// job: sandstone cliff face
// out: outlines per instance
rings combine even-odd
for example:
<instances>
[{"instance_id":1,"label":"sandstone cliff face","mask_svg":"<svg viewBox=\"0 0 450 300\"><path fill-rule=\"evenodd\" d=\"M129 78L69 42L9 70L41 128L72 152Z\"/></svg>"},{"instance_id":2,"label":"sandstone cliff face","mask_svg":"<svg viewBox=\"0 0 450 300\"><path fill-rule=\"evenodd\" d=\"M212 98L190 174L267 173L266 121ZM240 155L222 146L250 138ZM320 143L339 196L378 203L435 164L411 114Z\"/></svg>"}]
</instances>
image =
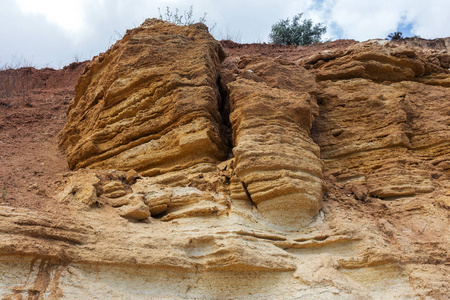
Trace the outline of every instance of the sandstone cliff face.
<instances>
[{"instance_id":1,"label":"sandstone cliff face","mask_svg":"<svg viewBox=\"0 0 450 300\"><path fill-rule=\"evenodd\" d=\"M302 67L283 64L274 60L244 61L238 62L242 70L230 68L227 74L222 74L223 82L219 83L220 62L224 57L223 48L208 34L206 26L198 25L182 28L157 20L151 20L129 33L108 52L93 60L82 75L77 86L75 99L69 110L67 123L61 134L60 146L64 148L71 168L76 169L83 167L125 170L134 170L144 176L151 176L179 171L197 174L214 171L217 164L227 158L232 146L234 176L232 180L238 183L262 215L276 225L287 226L296 229L312 221L321 207L322 169L318 146L311 140L309 132L318 108L311 94L315 89L315 80ZM185 180L174 179L173 184L186 185ZM232 143L230 139L228 131L232 131Z\"/></svg>"},{"instance_id":2,"label":"sandstone cliff face","mask_svg":"<svg viewBox=\"0 0 450 300\"><path fill-rule=\"evenodd\" d=\"M0 205L0 295L5 299L113 298L134 299L162 298L180 299L445 299L450 292L448 263L450 190L450 110L448 55L445 51L378 41L351 43L291 60L260 55L226 56L223 47L210 36L203 25L179 27L158 20L148 20L141 26L131 31L107 52L93 59L80 77L59 142L66 154L71 171L57 175L53 202L58 212L34 210Z\"/></svg>"},{"instance_id":3,"label":"sandstone cliff face","mask_svg":"<svg viewBox=\"0 0 450 300\"><path fill-rule=\"evenodd\" d=\"M424 53L394 44L382 45L386 42L375 41L354 46L345 53L330 55L327 63L318 63L320 54L306 61L305 65L316 72L320 87L318 98L320 105L320 112L313 130L313 135L320 148L327 169L334 172L351 189L360 190L362 198L368 195L386 200L397 200L398 198L430 193L443 186L436 179L448 176L448 159L450 154L449 109L450 96L446 87L427 84L430 77L436 76L436 73L448 78L448 66L428 60ZM334 81L328 81L326 74L333 74ZM348 76L357 77L351 80L347 80ZM347 116L360 116L351 119ZM345 70L336 70L337 66ZM354 72L355 68L361 71Z\"/></svg>"},{"instance_id":4,"label":"sandstone cliff face","mask_svg":"<svg viewBox=\"0 0 450 300\"><path fill-rule=\"evenodd\" d=\"M220 62L225 57L221 47L209 34L206 27L200 24L182 29L163 22L154 21L145 23L140 27L127 33L124 38L107 52L95 58L80 77L76 90L75 100L69 109L68 121L61 135L60 146L64 148L71 168L111 168L123 170L133 169L145 176L158 174L179 169L184 169L204 164L206 169L226 157L226 148L220 137L221 116L218 112L218 93L217 84Z\"/></svg>"},{"instance_id":5,"label":"sandstone cliff face","mask_svg":"<svg viewBox=\"0 0 450 300\"><path fill-rule=\"evenodd\" d=\"M237 62L237 66L232 63L222 76L227 94L229 94L230 120L233 131L233 153L235 157L235 175L242 183L253 203L257 205L259 211L264 218L285 229L293 228L297 229L311 222L321 208L322 186L322 164L319 158L319 147L311 140L310 133L313 119L319 113L315 99L310 94L316 90L314 78L299 66L269 59L254 59L246 57Z\"/></svg>"}]
</instances>

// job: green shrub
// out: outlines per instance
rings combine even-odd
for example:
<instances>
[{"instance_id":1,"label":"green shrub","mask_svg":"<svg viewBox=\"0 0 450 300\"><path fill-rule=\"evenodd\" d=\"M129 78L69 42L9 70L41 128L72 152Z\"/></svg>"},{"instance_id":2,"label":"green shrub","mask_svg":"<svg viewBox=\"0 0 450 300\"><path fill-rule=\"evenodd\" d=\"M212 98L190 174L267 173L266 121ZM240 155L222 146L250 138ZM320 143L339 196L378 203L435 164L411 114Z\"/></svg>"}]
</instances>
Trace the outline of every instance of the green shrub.
<instances>
[{"instance_id":1,"label":"green shrub","mask_svg":"<svg viewBox=\"0 0 450 300\"><path fill-rule=\"evenodd\" d=\"M394 33L390 33L387 38L388 39L392 41L393 40L400 40L404 38L402 32L392 32Z\"/></svg>"},{"instance_id":2,"label":"green shrub","mask_svg":"<svg viewBox=\"0 0 450 300\"><path fill-rule=\"evenodd\" d=\"M321 42L321 37L326 31L326 26L322 26L322 23L315 24L309 19L305 19L300 23L303 13L294 16L292 22L290 22L289 18L280 20L277 24L272 25L272 29L269 38L273 43L283 45L306 45L311 44L315 42Z\"/></svg>"}]
</instances>

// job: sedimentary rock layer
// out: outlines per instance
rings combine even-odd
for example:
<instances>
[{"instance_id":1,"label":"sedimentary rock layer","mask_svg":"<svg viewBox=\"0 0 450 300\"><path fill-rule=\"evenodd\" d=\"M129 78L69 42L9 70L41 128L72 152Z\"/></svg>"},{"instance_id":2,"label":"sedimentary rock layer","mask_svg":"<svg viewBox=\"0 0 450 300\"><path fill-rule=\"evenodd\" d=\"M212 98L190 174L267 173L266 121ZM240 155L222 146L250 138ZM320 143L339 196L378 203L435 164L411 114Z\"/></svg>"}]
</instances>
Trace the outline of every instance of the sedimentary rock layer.
<instances>
[{"instance_id":1,"label":"sedimentary rock layer","mask_svg":"<svg viewBox=\"0 0 450 300\"><path fill-rule=\"evenodd\" d=\"M153 176L178 171L197 174L214 171L217 163L227 158L232 137L235 177L231 181L240 185L240 192L247 201L254 201L264 219L282 226L298 228L312 221L321 207L322 171L318 147L312 140L309 133L314 116L319 112L312 94L316 89L314 77L301 67L284 61L245 57L239 61L237 69L225 68L220 76L220 61L225 57L221 46L210 36L203 25L179 27L157 20L149 20L140 27L130 32L108 52L97 57L88 65L77 86L75 99L69 110L67 123L61 134L60 145L65 149L71 169L84 168L134 170L144 176ZM168 208L177 206L172 203L162 206ZM178 178L177 182L181 186L184 179ZM140 209L136 216L145 216ZM219 86L219 75L223 81ZM154 210L152 203L149 210Z\"/></svg>"},{"instance_id":2,"label":"sedimentary rock layer","mask_svg":"<svg viewBox=\"0 0 450 300\"><path fill-rule=\"evenodd\" d=\"M222 50L201 25L178 27L159 21L146 21L142 26L130 32L109 51L95 58L80 79L67 123L61 135L61 145L66 151L72 171L67 170L62 159L61 168L45 175L55 181L45 187L31 181L40 177L45 160L31 166L34 174L27 186L29 199L13 192L21 185L7 185L0 203L0 299L74 298L258 299L446 299L450 291L449 250L450 166L449 56L445 51L401 46L388 42L346 43L337 49L320 52L314 49L332 49L334 44L304 46L290 62L276 56L286 50L282 46L270 58L256 55L223 58ZM298 61L304 50L315 55ZM13 136L23 128L14 128Z\"/></svg>"},{"instance_id":3,"label":"sedimentary rock layer","mask_svg":"<svg viewBox=\"0 0 450 300\"><path fill-rule=\"evenodd\" d=\"M221 139L221 116L218 109L219 95L217 84L220 62L224 57L223 51L219 43L213 39L204 25L200 24L182 27L158 20L147 20L143 25L127 33L124 38L105 53L95 57L82 74L77 85L75 99L68 111L68 120L61 134L60 143L68 158L70 168L75 169L87 167L94 168L129 170L133 169L144 175L153 175L183 169L202 164L207 167L226 157L227 150Z\"/></svg>"},{"instance_id":4,"label":"sedimentary rock layer","mask_svg":"<svg viewBox=\"0 0 450 300\"><path fill-rule=\"evenodd\" d=\"M235 63L229 62L228 73L221 75L229 95L230 119L233 131L233 151L235 158L235 175L242 184L251 199L256 205L262 216L285 229L302 227L316 216L321 206L322 172L322 164L319 158L319 148L310 137L310 129L318 107L310 93L315 90L314 77L301 67L277 60L246 57Z\"/></svg>"},{"instance_id":5,"label":"sedimentary rock layer","mask_svg":"<svg viewBox=\"0 0 450 300\"><path fill-rule=\"evenodd\" d=\"M446 87L425 84L434 70L441 74L440 79L449 78L448 70L425 54L426 52L393 44L383 45L384 42L366 42L354 46L345 53L332 57L320 53L306 61L307 65L318 72L320 113L314 124L313 133L314 140L319 144L326 169L351 189L357 191L359 199L369 196L392 200L423 193L430 193L440 186L437 179L449 172L448 162L450 158L449 106L450 96ZM354 64L364 71L360 74L349 71ZM328 56L327 62L317 60Z\"/></svg>"}]
</instances>

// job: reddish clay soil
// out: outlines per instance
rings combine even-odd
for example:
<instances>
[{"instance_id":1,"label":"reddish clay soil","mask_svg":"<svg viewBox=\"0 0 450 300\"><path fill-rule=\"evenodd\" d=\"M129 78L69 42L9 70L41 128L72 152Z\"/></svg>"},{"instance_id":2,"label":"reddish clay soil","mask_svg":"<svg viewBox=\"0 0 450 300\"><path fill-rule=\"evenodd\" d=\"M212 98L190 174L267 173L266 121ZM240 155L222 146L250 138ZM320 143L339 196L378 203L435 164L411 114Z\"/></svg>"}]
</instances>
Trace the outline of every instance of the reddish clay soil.
<instances>
[{"instance_id":1,"label":"reddish clay soil","mask_svg":"<svg viewBox=\"0 0 450 300\"><path fill-rule=\"evenodd\" d=\"M60 70L46 69L23 68L15 70L0 71L0 186L1 192L0 205L8 205L16 207L51 210L55 211L59 205L52 197L55 189L55 182L56 175L69 171L65 157L57 147L57 136L66 120L66 109L73 97L76 83L87 62L74 63Z\"/></svg>"},{"instance_id":2,"label":"reddish clay soil","mask_svg":"<svg viewBox=\"0 0 450 300\"><path fill-rule=\"evenodd\" d=\"M341 40L305 46L292 46L294 45L285 46L270 44L238 44L228 40L222 40L221 42L225 49L229 57L248 55L260 55L275 58L279 57L291 61L296 61L303 58L306 58L318 52L332 49L343 50L357 43L355 40Z\"/></svg>"},{"instance_id":3,"label":"reddish clay soil","mask_svg":"<svg viewBox=\"0 0 450 300\"><path fill-rule=\"evenodd\" d=\"M6 205L39 210L56 211L63 208L53 197L58 186L58 179L69 170L66 159L57 145L58 134L66 121L66 110L74 96L74 90L79 76L83 71L88 61L80 63L73 63L60 70L25 68L10 70L0 71L0 205ZM316 44L309 46L283 46L268 44L238 44L231 41L222 41L223 46L230 57L246 55L260 55L272 57L281 57L290 61L295 61L309 56L316 52L331 49L344 49L357 42L351 40L342 40L321 44Z\"/></svg>"}]
</instances>

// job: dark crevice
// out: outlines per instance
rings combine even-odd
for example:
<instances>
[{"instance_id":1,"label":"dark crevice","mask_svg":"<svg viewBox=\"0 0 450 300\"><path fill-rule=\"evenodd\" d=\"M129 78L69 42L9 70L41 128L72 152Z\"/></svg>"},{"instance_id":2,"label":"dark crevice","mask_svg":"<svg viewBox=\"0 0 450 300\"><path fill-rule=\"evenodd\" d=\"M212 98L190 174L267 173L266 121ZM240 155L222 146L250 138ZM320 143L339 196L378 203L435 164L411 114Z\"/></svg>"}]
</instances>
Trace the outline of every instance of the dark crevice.
<instances>
[{"instance_id":1,"label":"dark crevice","mask_svg":"<svg viewBox=\"0 0 450 300\"><path fill-rule=\"evenodd\" d=\"M225 148L226 146L227 155L227 159L233 157L232 148L233 148L232 137L232 128L230 120L230 110L229 93L225 83L223 83L220 76L218 77L217 84L219 92L218 107L221 118L220 131Z\"/></svg>"},{"instance_id":2,"label":"dark crevice","mask_svg":"<svg viewBox=\"0 0 450 300\"><path fill-rule=\"evenodd\" d=\"M257 206L255 202L253 200L248 190L248 188L246 184L242 181L241 180L242 185L247 196L250 200L252 204L252 205Z\"/></svg>"},{"instance_id":3,"label":"dark crevice","mask_svg":"<svg viewBox=\"0 0 450 300\"><path fill-rule=\"evenodd\" d=\"M318 117L320 116L316 116L313 121L312 124L310 131L310 134L311 138L315 144L319 145L320 132L321 126L324 126L320 123L324 120L322 120Z\"/></svg>"},{"instance_id":4,"label":"dark crevice","mask_svg":"<svg viewBox=\"0 0 450 300\"><path fill-rule=\"evenodd\" d=\"M153 215L152 213L151 218L160 220L169 213L168 210L167 208L167 210L160 213Z\"/></svg>"}]
</instances>

